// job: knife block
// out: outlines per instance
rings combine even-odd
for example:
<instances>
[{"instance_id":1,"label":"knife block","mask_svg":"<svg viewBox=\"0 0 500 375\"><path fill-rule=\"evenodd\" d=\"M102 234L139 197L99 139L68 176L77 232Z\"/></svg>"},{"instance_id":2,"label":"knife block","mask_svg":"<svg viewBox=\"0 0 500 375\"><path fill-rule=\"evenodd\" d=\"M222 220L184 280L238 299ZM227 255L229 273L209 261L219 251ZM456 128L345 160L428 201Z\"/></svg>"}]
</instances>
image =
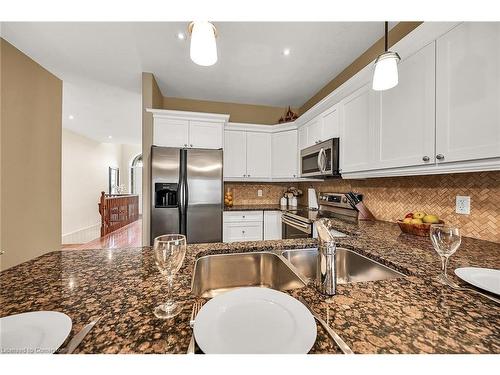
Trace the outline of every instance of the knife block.
<instances>
[{"instance_id":1,"label":"knife block","mask_svg":"<svg viewBox=\"0 0 500 375\"><path fill-rule=\"evenodd\" d=\"M369 209L365 206L363 202L360 202L355 205L355 206L358 211L358 220L365 220L374 221L376 220L374 216Z\"/></svg>"}]
</instances>

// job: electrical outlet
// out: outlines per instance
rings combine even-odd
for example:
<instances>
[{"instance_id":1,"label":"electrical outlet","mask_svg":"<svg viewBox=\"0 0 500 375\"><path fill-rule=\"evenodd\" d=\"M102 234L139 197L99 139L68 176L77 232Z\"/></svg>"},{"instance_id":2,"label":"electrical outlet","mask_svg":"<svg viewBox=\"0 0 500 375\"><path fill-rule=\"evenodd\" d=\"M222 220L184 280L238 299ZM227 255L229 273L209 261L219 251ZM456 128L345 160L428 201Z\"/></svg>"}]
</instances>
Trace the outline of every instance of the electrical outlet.
<instances>
[{"instance_id":1,"label":"electrical outlet","mask_svg":"<svg viewBox=\"0 0 500 375\"><path fill-rule=\"evenodd\" d=\"M263 193L261 189L258 189L257 194L258 197L262 197L263 195Z\"/></svg>"},{"instance_id":2,"label":"electrical outlet","mask_svg":"<svg viewBox=\"0 0 500 375\"><path fill-rule=\"evenodd\" d=\"M470 196L456 196L456 213L461 214L470 214Z\"/></svg>"}]
</instances>

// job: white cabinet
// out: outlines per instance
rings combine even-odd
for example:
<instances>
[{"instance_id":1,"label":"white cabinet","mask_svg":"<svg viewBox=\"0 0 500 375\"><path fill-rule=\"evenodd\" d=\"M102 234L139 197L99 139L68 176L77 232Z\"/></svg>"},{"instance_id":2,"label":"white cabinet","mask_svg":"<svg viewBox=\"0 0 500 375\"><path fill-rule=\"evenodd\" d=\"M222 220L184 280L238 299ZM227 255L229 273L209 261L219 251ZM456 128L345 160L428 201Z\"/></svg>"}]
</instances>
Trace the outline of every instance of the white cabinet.
<instances>
[{"instance_id":1,"label":"white cabinet","mask_svg":"<svg viewBox=\"0 0 500 375\"><path fill-rule=\"evenodd\" d=\"M298 164L297 141L297 130L286 131L272 134L272 178L298 178Z\"/></svg>"},{"instance_id":2,"label":"white cabinet","mask_svg":"<svg viewBox=\"0 0 500 375\"><path fill-rule=\"evenodd\" d=\"M223 242L252 241L259 241L263 239L263 211L225 211L223 215Z\"/></svg>"},{"instance_id":3,"label":"white cabinet","mask_svg":"<svg viewBox=\"0 0 500 375\"><path fill-rule=\"evenodd\" d=\"M158 146L173 147L188 147L189 141L189 121L181 119L159 118L155 118L154 121L153 144Z\"/></svg>"},{"instance_id":4,"label":"white cabinet","mask_svg":"<svg viewBox=\"0 0 500 375\"><path fill-rule=\"evenodd\" d=\"M298 139L299 151L307 147L308 147L308 130L307 126L302 126L302 127L298 129Z\"/></svg>"},{"instance_id":5,"label":"white cabinet","mask_svg":"<svg viewBox=\"0 0 500 375\"><path fill-rule=\"evenodd\" d=\"M321 130L322 134L320 138L324 141L332 138L336 138L340 136L340 119L339 110L340 106L337 104L322 113L321 118Z\"/></svg>"},{"instance_id":6,"label":"white cabinet","mask_svg":"<svg viewBox=\"0 0 500 375\"><path fill-rule=\"evenodd\" d=\"M228 121L229 115L166 110L152 109L148 111L153 113L153 144L159 146L169 147L219 149L223 148L224 132L224 124Z\"/></svg>"},{"instance_id":7,"label":"white cabinet","mask_svg":"<svg viewBox=\"0 0 500 375\"><path fill-rule=\"evenodd\" d=\"M374 112L376 101L376 92L372 90L370 83L362 87L344 99L341 103L342 118L341 153L340 166L342 173L360 171L369 169L373 167L373 147L375 120Z\"/></svg>"},{"instance_id":8,"label":"white cabinet","mask_svg":"<svg viewBox=\"0 0 500 375\"><path fill-rule=\"evenodd\" d=\"M281 221L282 211L264 211L264 240L282 240L282 225Z\"/></svg>"},{"instance_id":9,"label":"white cabinet","mask_svg":"<svg viewBox=\"0 0 500 375\"><path fill-rule=\"evenodd\" d=\"M320 115L312 120L306 125L307 127L307 146L311 146L322 141L323 141L322 126L322 119Z\"/></svg>"},{"instance_id":10,"label":"white cabinet","mask_svg":"<svg viewBox=\"0 0 500 375\"><path fill-rule=\"evenodd\" d=\"M224 173L224 177L235 178L241 178L246 177L246 131L224 131L224 165L223 169Z\"/></svg>"},{"instance_id":11,"label":"white cabinet","mask_svg":"<svg viewBox=\"0 0 500 375\"><path fill-rule=\"evenodd\" d=\"M252 178L271 178L271 133L246 132L247 141L246 153L247 167L247 177Z\"/></svg>"},{"instance_id":12,"label":"white cabinet","mask_svg":"<svg viewBox=\"0 0 500 375\"><path fill-rule=\"evenodd\" d=\"M271 133L265 133L242 131L230 131L226 130L224 137L224 178L260 178L264 179L271 178Z\"/></svg>"},{"instance_id":13,"label":"white cabinet","mask_svg":"<svg viewBox=\"0 0 500 375\"><path fill-rule=\"evenodd\" d=\"M223 139L224 127L223 123L212 122L202 121L189 121L189 147L196 148L214 149L218 149L223 148Z\"/></svg>"},{"instance_id":14,"label":"white cabinet","mask_svg":"<svg viewBox=\"0 0 500 375\"><path fill-rule=\"evenodd\" d=\"M378 93L378 107L374 114L379 115L379 119L375 121L375 135L371 142L375 150L374 166L378 168L390 168L434 164L435 160L434 140L435 126L435 46L434 41L399 64L399 84L392 89ZM353 133L349 133L351 137L358 137ZM349 159L343 161L349 163Z\"/></svg>"},{"instance_id":15,"label":"white cabinet","mask_svg":"<svg viewBox=\"0 0 500 375\"><path fill-rule=\"evenodd\" d=\"M436 153L439 164L451 162L500 157L500 23L493 22L483 23L473 23L467 22L459 25L437 40L437 50L436 73L437 77L436 94Z\"/></svg>"}]
</instances>

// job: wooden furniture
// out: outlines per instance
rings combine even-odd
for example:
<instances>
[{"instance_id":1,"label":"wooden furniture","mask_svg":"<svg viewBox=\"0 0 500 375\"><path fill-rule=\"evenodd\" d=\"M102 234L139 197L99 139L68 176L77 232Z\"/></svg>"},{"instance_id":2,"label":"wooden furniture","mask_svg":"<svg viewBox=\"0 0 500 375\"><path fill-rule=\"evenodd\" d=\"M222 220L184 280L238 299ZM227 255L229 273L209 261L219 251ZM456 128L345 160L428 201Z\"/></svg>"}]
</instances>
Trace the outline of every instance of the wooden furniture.
<instances>
[{"instance_id":1,"label":"wooden furniture","mask_svg":"<svg viewBox=\"0 0 500 375\"><path fill-rule=\"evenodd\" d=\"M101 192L100 203L98 204L99 212L101 216L101 237L102 237L118 229L139 219L139 195L128 195L106 194L105 192Z\"/></svg>"}]
</instances>

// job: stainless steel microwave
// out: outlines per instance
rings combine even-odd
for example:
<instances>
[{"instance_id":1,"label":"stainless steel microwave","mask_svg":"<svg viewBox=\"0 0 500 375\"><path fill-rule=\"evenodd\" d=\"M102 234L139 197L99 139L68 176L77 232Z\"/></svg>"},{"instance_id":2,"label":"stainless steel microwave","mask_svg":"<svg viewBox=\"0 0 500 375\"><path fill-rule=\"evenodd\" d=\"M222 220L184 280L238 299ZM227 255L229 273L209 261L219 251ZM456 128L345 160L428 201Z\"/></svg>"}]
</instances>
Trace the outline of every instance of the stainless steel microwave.
<instances>
[{"instance_id":1,"label":"stainless steel microwave","mask_svg":"<svg viewBox=\"0 0 500 375\"><path fill-rule=\"evenodd\" d=\"M336 177L340 177L339 162L339 138L333 138L301 150L300 167L301 177L313 177L317 178Z\"/></svg>"}]
</instances>

